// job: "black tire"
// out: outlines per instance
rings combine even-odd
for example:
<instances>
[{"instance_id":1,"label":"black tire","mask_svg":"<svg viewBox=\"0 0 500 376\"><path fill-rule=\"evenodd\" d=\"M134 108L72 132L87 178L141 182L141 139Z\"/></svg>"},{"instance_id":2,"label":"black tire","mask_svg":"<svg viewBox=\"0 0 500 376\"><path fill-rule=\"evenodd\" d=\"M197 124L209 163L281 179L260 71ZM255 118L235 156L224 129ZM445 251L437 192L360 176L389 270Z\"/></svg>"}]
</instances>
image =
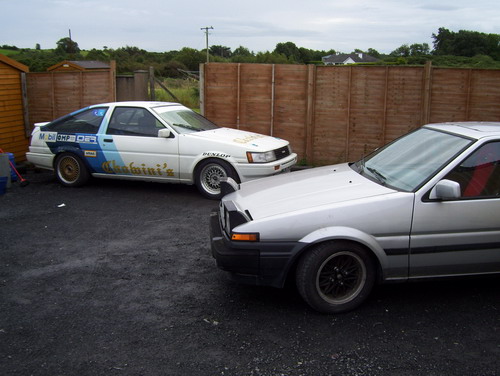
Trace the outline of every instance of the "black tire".
<instances>
[{"instance_id":1,"label":"black tire","mask_svg":"<svg viewBox=\"0 0 500 376\"><path fill-rule=\"evenodd\" d=\"M319 244L304 255L299 262L296 273L296 282L298 290L303 299L315 310L325 313L339 313L351 310L360 305L369 295L374 285L376 271L371 257L363 247L355 243L344 241L332 241Z\"/></svg>"},{"instance_id":2,"label":"black tire","mask_svg":"<svg viewBox=\"0 0 500 376\"><path fill-rule=\"evenodd\" d=\"M84 185L89 179L90 175L88 170L81 158L76 155L72 153L65 152L57 156L55 163L55 168L56 176L58 180L62 185L70 187L78 187Z\"/></svg>"},{"instance_id":3,"label":"black tire","mask_svg":"<svg viewBox=\"0 0 500 376\"><path fill-rule=\"evenodd\" d=\"M201 162L197 167L195 171L195 183L201 194L207 198L217 200L221 199L222 195L220 187L220 179L223 177L230 177L239 182L239 179L236 173L230 164L224 161L216 159L208 159Z\"/></svg>"}]
</instances>

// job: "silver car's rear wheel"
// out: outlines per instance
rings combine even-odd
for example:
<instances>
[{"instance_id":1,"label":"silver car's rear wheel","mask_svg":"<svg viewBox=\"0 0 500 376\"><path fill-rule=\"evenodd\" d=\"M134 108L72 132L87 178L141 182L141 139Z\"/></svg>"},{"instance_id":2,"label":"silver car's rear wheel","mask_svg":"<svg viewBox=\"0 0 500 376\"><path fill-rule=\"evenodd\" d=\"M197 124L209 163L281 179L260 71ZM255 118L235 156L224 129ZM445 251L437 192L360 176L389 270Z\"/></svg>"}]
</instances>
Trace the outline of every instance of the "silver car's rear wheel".
<instances>
[{"instance_id":1,"label":"silver car's rear wheel","mask_svg":"<svg viewBox=\"0 0 500 376\"><path fill-rule=\"evenodd\" d=\"M298 265L296 279L298 290L305 301L312 307L320 312L331 313L345 312L356 307L364 301L372 289L375 279L375 274L373 262L365 250L360 246L354 243L339 241L337 242L329 242L320 244L303 256Z\"/></svg>"}]
</instances>

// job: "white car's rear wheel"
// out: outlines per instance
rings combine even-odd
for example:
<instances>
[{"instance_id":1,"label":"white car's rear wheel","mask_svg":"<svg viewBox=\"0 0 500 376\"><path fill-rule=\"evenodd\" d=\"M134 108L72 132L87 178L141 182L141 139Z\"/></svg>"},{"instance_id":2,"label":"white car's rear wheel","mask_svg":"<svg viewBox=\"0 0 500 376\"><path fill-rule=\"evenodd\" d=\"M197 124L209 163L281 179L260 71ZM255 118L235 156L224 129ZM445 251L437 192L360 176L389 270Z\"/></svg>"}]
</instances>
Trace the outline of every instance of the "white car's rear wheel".
<instances>
[{"instance_id":1,"label":"white car's rear wheel","mask_svg":"<svg viewBox=\"0 0 500 376\"><path fill-rule=\"evenodd\" d=\"M56 176L59 182L63 185L71 187L76 187L80 186L84 184L88 181L90 175L83 161L79 157L74 154L70 153L63 153L57 156L55 164Z\"/></svg>"}]
</instances>

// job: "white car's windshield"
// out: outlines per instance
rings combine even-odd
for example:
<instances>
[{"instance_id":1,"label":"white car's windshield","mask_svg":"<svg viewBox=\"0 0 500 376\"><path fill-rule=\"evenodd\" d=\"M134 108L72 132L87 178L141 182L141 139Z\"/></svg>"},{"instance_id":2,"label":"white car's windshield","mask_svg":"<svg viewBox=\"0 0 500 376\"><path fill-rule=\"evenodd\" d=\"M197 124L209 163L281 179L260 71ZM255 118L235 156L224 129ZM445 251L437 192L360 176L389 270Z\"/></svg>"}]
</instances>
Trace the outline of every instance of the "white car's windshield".
<instances>
[{"instance_id":1,"label":"white car's windshield","mask_svg":"<svg viewBox=\"0 0 500 376\"><path fill-rule=\"evenodd\" d=\"M159 106L152 109L178 133L189 133L217 129L218 127L207 119L193 111L185 108L176 109L172 110L172 108L167 106Z\"/></svg>"},{"instance_id":2,"label":"white car's windshield","mask_svg":"<svg viewBox=\"0 0 500 376\"><path fill-rule=\"evenodd\" d=\"M460 136L429 129L421 128L389 144L356 163L357 171L370 179L399 190L408 191L413 191L417 189L429 179L451 159L461 152L474 141Z\"/></svg>"}]
</instances>

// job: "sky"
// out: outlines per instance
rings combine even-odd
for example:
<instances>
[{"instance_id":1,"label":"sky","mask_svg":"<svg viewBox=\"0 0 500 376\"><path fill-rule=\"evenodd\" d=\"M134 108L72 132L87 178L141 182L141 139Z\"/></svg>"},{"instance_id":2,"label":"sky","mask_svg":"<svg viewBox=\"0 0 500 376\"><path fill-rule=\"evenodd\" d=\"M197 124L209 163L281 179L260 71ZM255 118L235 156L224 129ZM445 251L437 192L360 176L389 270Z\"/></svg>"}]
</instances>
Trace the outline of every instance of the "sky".
<instances>
[{"instance_id":1,"label":"sky","mask_svg":"<svg viewBox=\"0 0 500 376\"><path fill-rule=\"evenodd\" d=\"M37 43L44 49L55 48L57 41L70 35L82 50L125 47L131 46L154 52L179 50L185 47L201 50L206 47L206 33L202 28L209 27L208 45L221 45L233 49L242 46L254 52L273 51L277 43L292 42L301 47L316 50L334 50L345 53L372 48L382 53L389 53L404 44L428 43L432 50L433 44L432 33L436 34L441 27L457 32L463 30L500 34L500 3L496 0L287 0L191 0L187 1L155 0L0 0L0 45L12 45L22 48L35 48Z\"/></svg>"}]
</instances>

